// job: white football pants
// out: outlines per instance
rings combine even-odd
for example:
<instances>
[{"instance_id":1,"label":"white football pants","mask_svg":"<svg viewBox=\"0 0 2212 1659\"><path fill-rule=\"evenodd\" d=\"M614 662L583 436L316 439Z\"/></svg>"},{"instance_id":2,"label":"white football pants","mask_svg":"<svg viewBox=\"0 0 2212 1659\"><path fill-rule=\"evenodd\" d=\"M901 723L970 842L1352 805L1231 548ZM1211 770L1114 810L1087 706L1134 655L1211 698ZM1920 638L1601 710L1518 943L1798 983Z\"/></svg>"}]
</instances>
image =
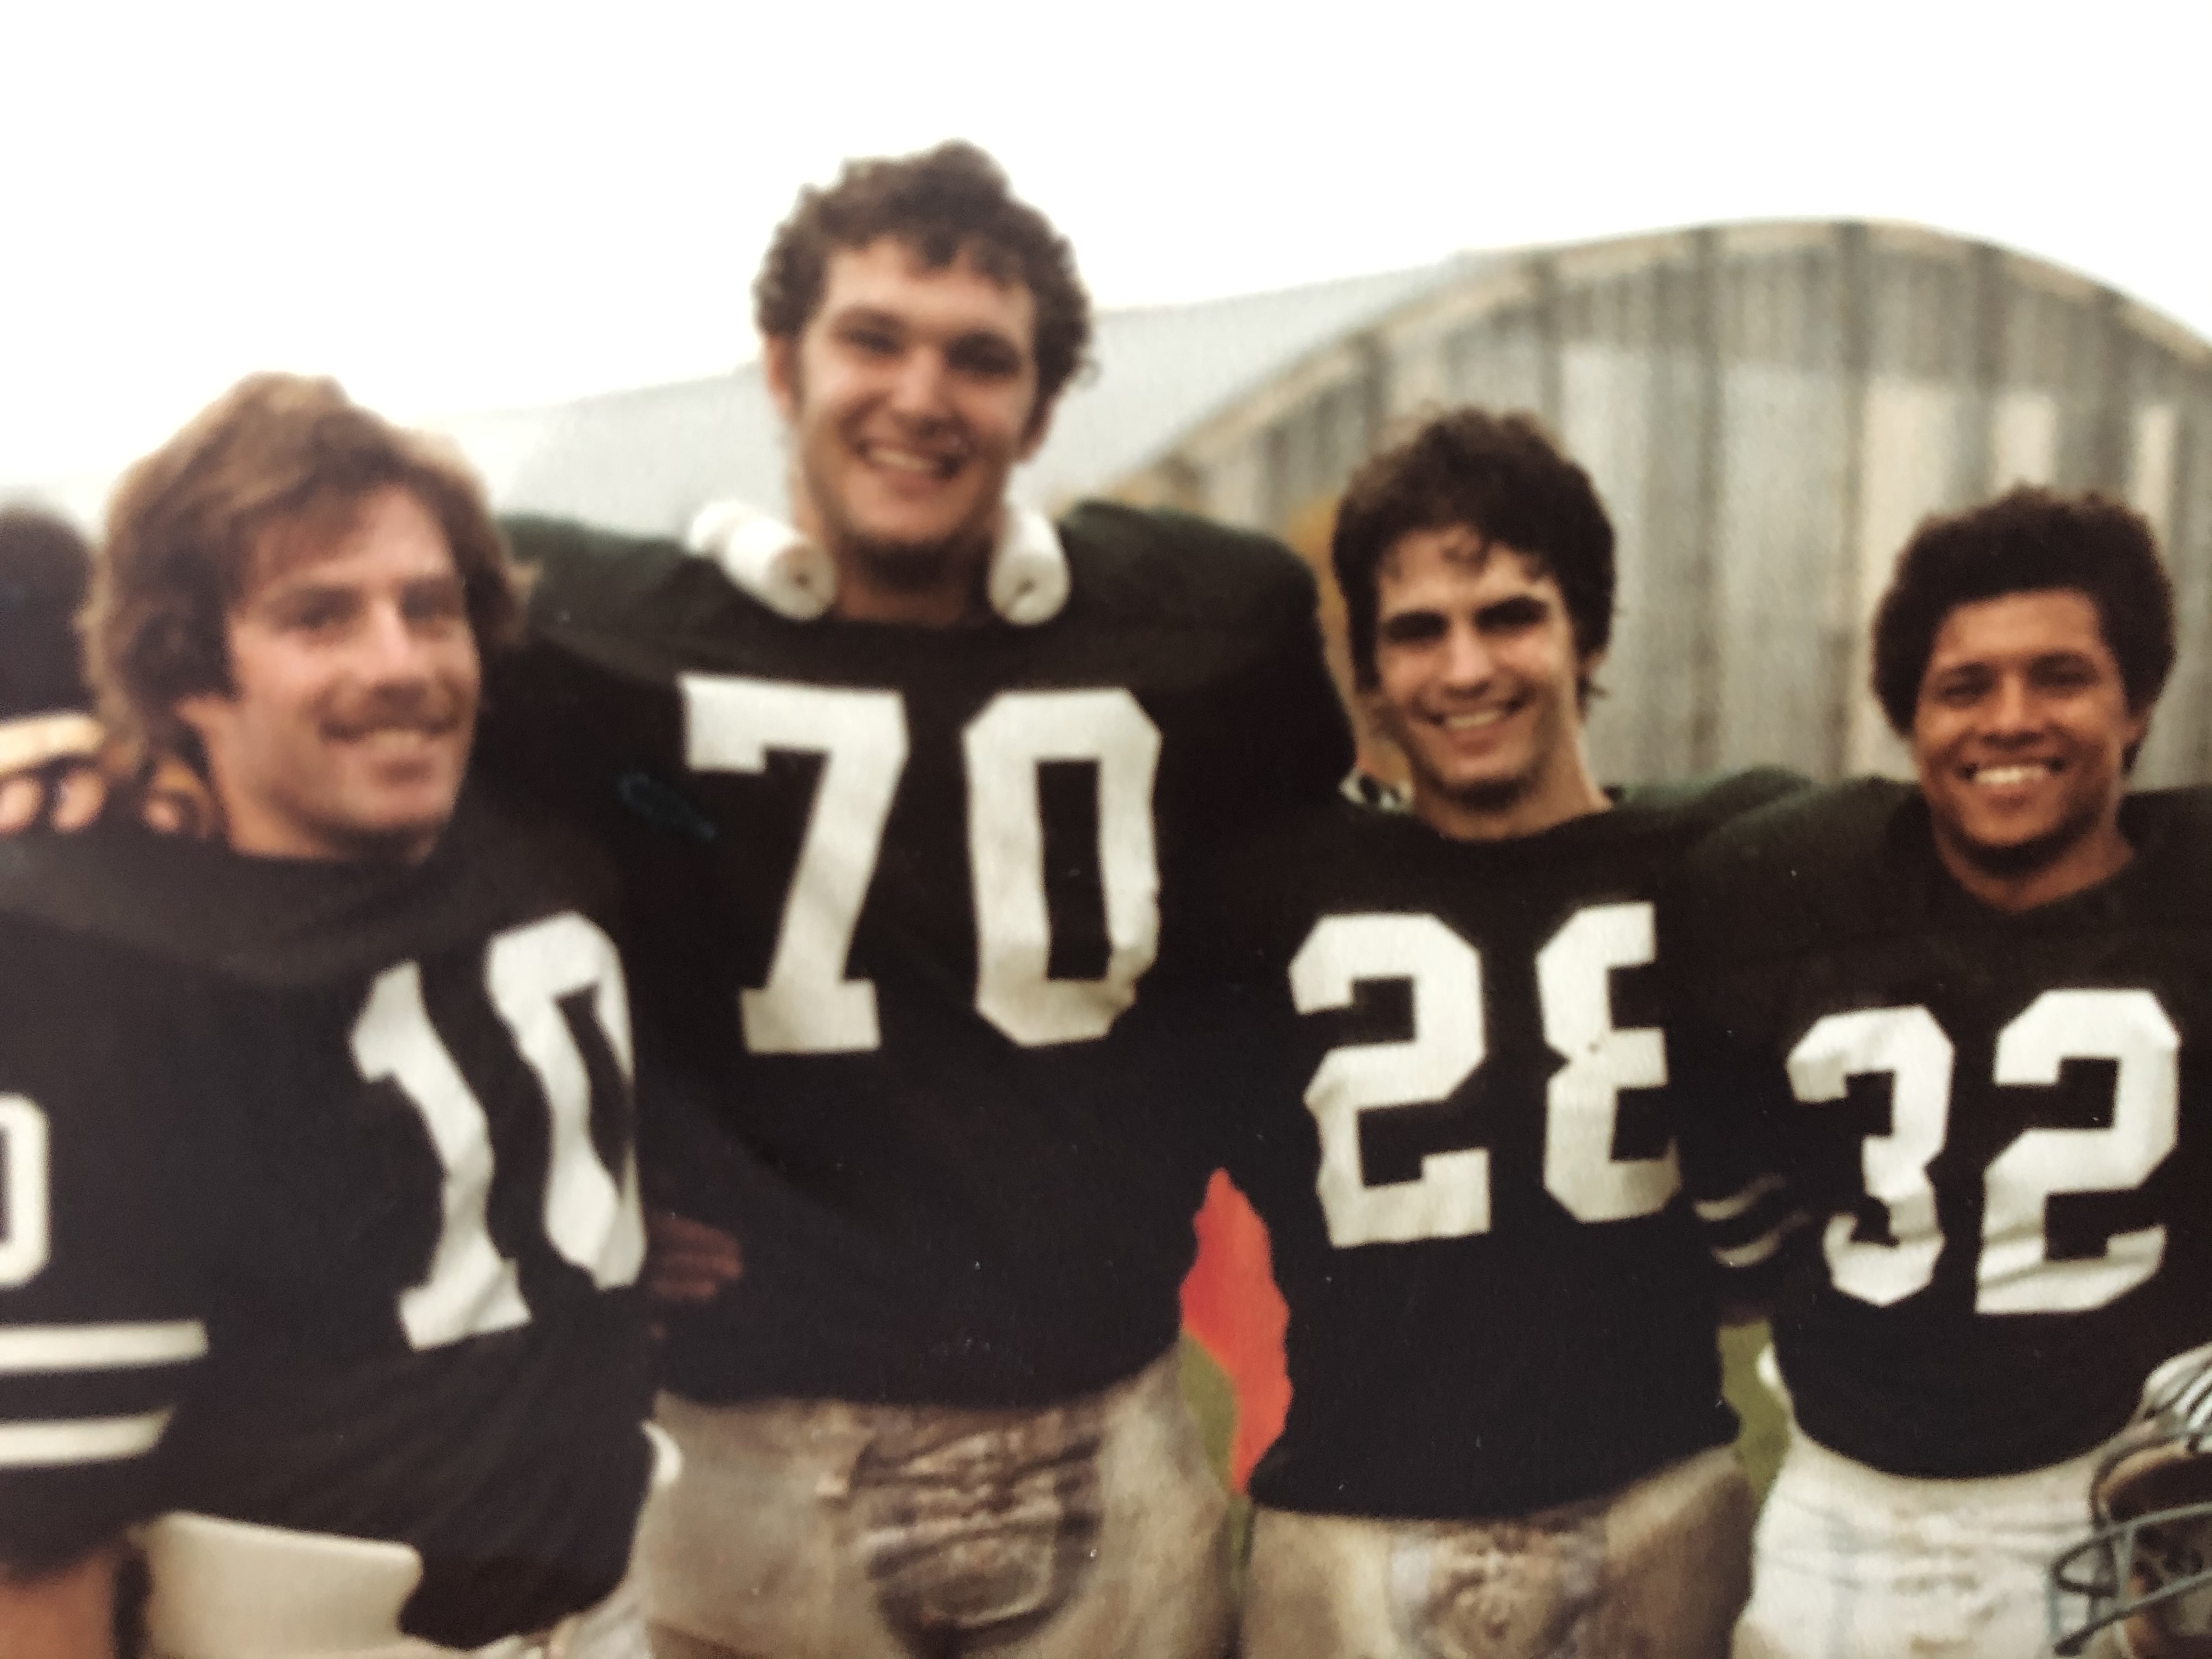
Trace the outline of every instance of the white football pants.
<instances>
[{"instance_id":1,"label":"white football pants","mask_svg":"<svg viewBox=\"0 0 2212 1659\"><path fill-rule=\"evenodd\" d=\"M1747 1590L1753 1496L1731 1449L1718 1448L1673 1464L1609 1496L1507 1520L1470 1522L1392 1521L1260 1510L1255 1519L1242 1629L1243 1659L1722 1659Z\"/></svg>"},{"instance_id":2,"label":"white football pants","mask_svg":"<svg viewBox=\"0 0 2212 1659\"><path fill-rule=\"evenodd\" d=\"M784 1400L711 1407L664 1395L658 1419L683 1450L683 1475L647 1513L636 1557L656 1655L667 1659L1217 1659L1229 1635L1225 1495L1211 1471L1179 1382L1179 1353L1173 1350L1133 1377L1103 1392L1038 1410L988 1410Z\"/></svg>"},{"instance_id":3,"label":"white football pants","mask_svg":"<svg viewBox=\"0 0 2212 1659\"><path fill-rule=\"evenodd\" d=\"M1759 1520L1754 1546L1753 1595L1735 1636L1735 1659L2026 1659L2048 1651L2047 1570L2055 1555L2085 1535L2089 1524L2088 1491L2099 1452L2019 1475L1974 1480L1923 1480L1891 1475L1849 1460L1796 1431Z\"/></svg>"}]
</instances>

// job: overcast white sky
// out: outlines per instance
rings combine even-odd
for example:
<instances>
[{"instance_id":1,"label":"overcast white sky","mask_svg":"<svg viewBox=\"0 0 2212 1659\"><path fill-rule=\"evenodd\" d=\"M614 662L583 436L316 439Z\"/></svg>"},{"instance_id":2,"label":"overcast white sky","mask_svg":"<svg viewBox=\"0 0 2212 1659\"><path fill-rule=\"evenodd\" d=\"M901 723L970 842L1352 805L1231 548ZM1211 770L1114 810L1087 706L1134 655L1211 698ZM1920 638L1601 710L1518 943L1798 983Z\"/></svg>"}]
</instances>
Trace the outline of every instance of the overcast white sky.
<instances>
[{"instance_id":1,"label":"overcast white sky","mask_svg":"<svg viewBox=\"0 0 2212 1659\"><path fill-rule=\"evenodd\" d=\"M1116 0L1109 5L823 3L605 6L439 3L97 5L0 4L0 482L108 469L150 445L239 374L263 366L336 372L357 395L404 417L500 406L716 371L752 353L746 288L767 237L801 182L829 177L843 155L909 149L957 134L982 142L1071 236L1101 304L1186 300L1421 263L1449 253L1723 218L1854 215L1910 219L1993 239L2087 271L2212 334L2212 212L2207 212L2206 70L2212 62L2212 3L1526 4Z\"/></svg>"}]
</instances>

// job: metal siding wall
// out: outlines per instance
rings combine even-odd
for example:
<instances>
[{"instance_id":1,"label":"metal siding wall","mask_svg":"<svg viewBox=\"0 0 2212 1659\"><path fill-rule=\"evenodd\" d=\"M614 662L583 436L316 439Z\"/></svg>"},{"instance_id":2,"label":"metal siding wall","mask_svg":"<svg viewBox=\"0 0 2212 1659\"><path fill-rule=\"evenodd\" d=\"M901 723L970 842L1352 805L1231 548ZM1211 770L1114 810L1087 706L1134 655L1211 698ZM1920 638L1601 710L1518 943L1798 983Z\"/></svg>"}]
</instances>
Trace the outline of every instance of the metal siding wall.
<instances>
[{"instance_id":1,"label":"metal siding wall","mask_svg":"<svg viewBox=\"0 0 2212 1659\"><path fill-rule=\"evenodd\" d=\"M1832 574L1843 555L1842 529L1847 513L1845 465L1855 404L1838 366L1838 262L1833 255L1732 259L1724 269L1720 347L1725 381L1715 550L1720 624L1713 641L1720 659L1715 757L1728 765L1770 763L1802 766L1829 746Z\"/></svg>"},{"instance_id":2,"label":"metal siding wall","mask_svg":"<svg viewBox=\"0 0 2212 1659\"><path fill-rule=\"evenodd\" d=\"M2172 491L2164 545L2176 593L2179 648L2176 665L2137 768L2142 782L2156 784L2212 781L2212 394L2201 377L2191 376L2175 387Z\"/></svg>"},{"instance_id":3,"label":"metal siding wall","mask_svg":"<svg viewBox=\"0 0 2212 1659\"><path fill-rule=\"evenodd\" d=\"M1716 587L1712 542L1717 486L1714 442L1723 414L1709 265L1699 262L1653 267L1654 322L1646 419L1649 430L1647 471L1642 482L1644 555L1650 573L1648 621L1650 673L1641 684L1614 688L1623 702L1632 698L1644 708L1642 776L1680 776L1708 769L1715 763L1719 667L1712 647Z\"/></svg>"},{"instance_id":4,"label":"metal siding wall","mask_svg":"<svg viewBox=\"0 0 2212 1659\"><path fill-rule=\"evenodd\" d=\"M1643 687L1656 675L1653 655L1659 636L1648 623L1654 606L1641 491L1633 487L1648 471L1648 426L1644 417L1650 376L1648 354L1625 348L1615 341L1588 340L1568 344L1563 351L1561 435L1568 448L1589 471L1615 526L1617 577L1613 642L1596 681L1606 695L1594 704L1589 732L1592 760L1602 777L1639 776L1647 774L1644 699L1613 694L1616 687Z\"/></svg>"},{"instance_id":5,"label":"metal siding wall","mask_svg":"<svg viewBox=\"0 0 2212 1659\"><path fill-rule=\"evenodd\" d=\"M1717 640L1723 659L1717 757L1727 765L1770 763L1803 767L1829 745L1833 697L1828 646L1832 630L1828 574L1844 556L1844 428L1852 415L1834 377L1797 368L1740 362L1729 369L1727 446L1717 549L1723 622Z\"/></svg>"},{"instance_id":6,"label":"metal siding wall","mask_svg":"<svg viewBox=\"0 0 2212 1659\"><path fill-rule=\"evenodd\" d=\"M1455 401L1481 404L1493 408L1539 410L1542 401L1545 374L1540 358L1540 337L1527 307L1516 307L1480 320L1452 337L1449 345L1447 383Z\"/></svg>"},{"instance_id":7,"label":"metal siding wall","mask_svg":"<svg viewBox=\"0 0 2212 1659\"><path fill-rule=\"evenodd\" d=\"M1536 257L1488 308L1394 331L1386 319L1344 370L1208 463L1208 509L1235 517L1247 502L1277 531L1340 489L1382 424L1447 400L1538 410L1590 472L1616 525L1620 575L1616 628L1589 732L1601 775L1626 781L1771 761L1818 774L1903 768L1905 755L1867 691L1867 623L1899 548L1923 516L1968 505L2018 481L2126 490L2160 530L2179 592L2183 654L2142 765L2145 782L2212 778L2212 370L2137 330L2115 295L2001 251L1922 233L1844 224L1706 231L1645 239L1635 260L1574 248Z\"/></svg>"}]
</instances>

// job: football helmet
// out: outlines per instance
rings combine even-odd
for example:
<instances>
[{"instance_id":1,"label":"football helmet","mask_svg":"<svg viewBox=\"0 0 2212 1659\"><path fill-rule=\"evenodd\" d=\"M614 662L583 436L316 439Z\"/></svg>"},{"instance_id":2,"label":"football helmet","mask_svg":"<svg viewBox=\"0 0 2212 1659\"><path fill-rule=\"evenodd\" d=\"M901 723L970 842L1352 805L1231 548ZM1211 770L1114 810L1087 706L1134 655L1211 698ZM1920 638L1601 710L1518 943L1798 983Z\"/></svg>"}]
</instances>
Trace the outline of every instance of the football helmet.
<instances>
[{"instance_id":1,"label":"football helmet","mask_svg":"<svg viewBox=\"0 0 2212 1659\"><path fill-rule=\"evenodd\" d=\"M2212 1343L2166 1360L2147 1380L2137 1413L2100 1460L2090 1489L2093 1535L2053 1560L2049 1578L2049 1606L2055 1653L2075 1656L2098 1632L2116 1626L2124 1650L2135 1659L2212 1659Z\"/></svg>"}]
</instances>

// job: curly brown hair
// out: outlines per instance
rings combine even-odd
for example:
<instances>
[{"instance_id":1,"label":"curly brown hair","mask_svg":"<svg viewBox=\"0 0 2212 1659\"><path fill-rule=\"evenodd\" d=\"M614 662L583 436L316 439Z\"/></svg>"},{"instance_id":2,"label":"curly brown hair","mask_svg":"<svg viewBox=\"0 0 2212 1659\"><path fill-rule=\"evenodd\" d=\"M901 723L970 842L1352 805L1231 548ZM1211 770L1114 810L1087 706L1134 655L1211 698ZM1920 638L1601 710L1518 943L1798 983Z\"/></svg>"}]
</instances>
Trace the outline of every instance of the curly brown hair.
<instances>
[{"instance_id":1,"label":"curly brown hair","mask_svg":"<svg viewBox=\"0 0 2212 1659\"><path fill-rule=\"evenodd\" d=\"M473 472L441 440L398 428L351 401L334 380L263 373L240 380L125 475L110 507L106 532L79 624L100 712L125 764L139 765L162 751L196 757L198 745L174 711L182 698L231 689L226 621L273 556L296 556L295 546L320 546L348 527L364 497L393 485L409 490L441 526L464 585L468 617L479 650L488 653L511 641L521 629L524 586Z\"/></svg>"},{"instance_id":2,"label":"curly brown hair","mask_svg":"<svg viewBox=\"0 0 2212 1659\"><path fill-rule=\"evenodd\" d=\"M1926 665L1946 618L1960 605L2019 592L2070 589L2084 593L2096 607L2102 635L2118 665L2131 712L2146 713L2161 694L2175 659L2176 628L2172 591L2148 522L2125 504L2094 491L2070 496L2038 487L2021 486L1972 510L1924 520L1899 556L1891 583L1880 602L1873 626L1872 686L1891 726L1902 737L1911 736Z\"/></svg>"},{"instance_id":3,"label":"curly brown hair","mask_svg":"<svg viewBox=\"0 0 2212 1659\"><path fill-rule=\"evenodd\" d=\"M1434 416L1402 441L1372 456L1354 473L1339 507L1332 538L1331 560L1346 610L1348 641L1357 683L1363 688L1375 684L1379 566L1399 539L1415 532L1463 526L1486 543L1502 544L1530 558L1561 590L1578 657L1587 659L1605 649L1611 637L1615 586L1614 532L1586 471L1562 453L1534 416L1463 407Z\"/></svg>"},{"instance_id":4,"label":"curly brown hair","mask_svg":"<svg viewBox=\"0 0 2212 1659\"><path fill-rule=\"evenodd\" d=\"M754 284L757 324L766 338L795 342L820 306L830 255L893 236L908 246L927 270L942 270L963 257L994 282L1026 285L1036 305L1033 349L1039 380L1035 420L1039 422L1083 362L1091 333L1091 303L1067 241L1038 210L1012 196L1006 173L988 155L970 143L951 141L913 155L848 161L831 187L803 189L793 210L778 228Z\"/></svg>"}]
</instances>

